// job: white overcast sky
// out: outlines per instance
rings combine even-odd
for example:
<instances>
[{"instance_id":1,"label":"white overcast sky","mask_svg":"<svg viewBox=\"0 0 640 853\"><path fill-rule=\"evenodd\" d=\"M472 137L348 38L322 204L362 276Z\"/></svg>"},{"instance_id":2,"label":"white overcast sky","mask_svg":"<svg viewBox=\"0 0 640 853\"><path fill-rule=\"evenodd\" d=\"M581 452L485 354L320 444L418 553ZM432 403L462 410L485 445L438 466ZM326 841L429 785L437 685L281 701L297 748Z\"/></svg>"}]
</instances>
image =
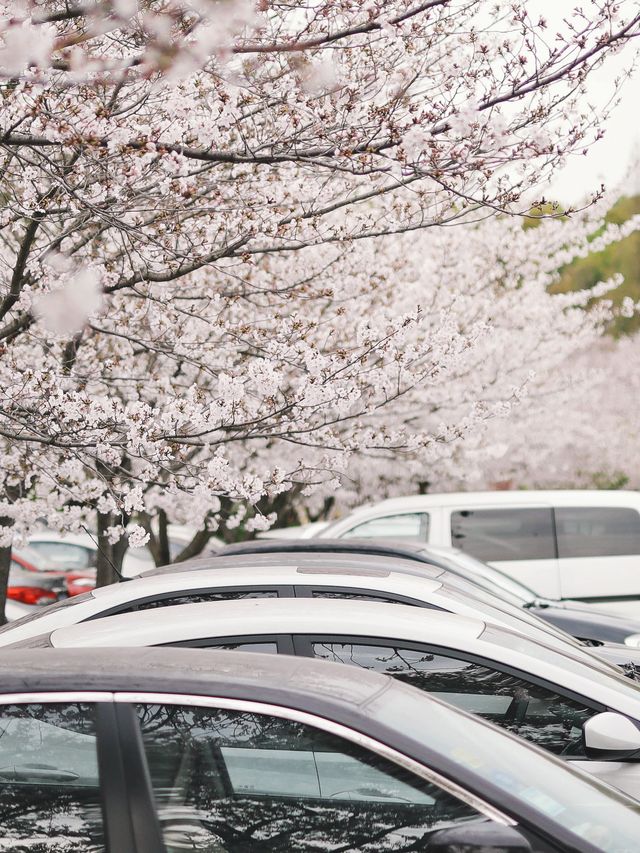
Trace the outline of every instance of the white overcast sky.
<instances>
[{"instance_id":1,"label":"white overcast sky","mask_svg":"<svg viewBox=\"0 0 640 853\"><path fill-rule=\"evenodd\" d=\"M591 147L586 156L574 155L554 179L547 194L562 202L569 203L579 202L603 182L609 190L620 186L621 193L640 192L640 67L636 68L633 77L625 82L620 92L621 100L606 123L604 138ZM588 84L588 102L604 103L614 90L614 81L623 69L636 61L636 66L640 66L639 44L634 40L617 54L608 58L603 67L594 73ZM528 0L528 11L539 10L550 23L559 19L561 10L576 5L568 0Z\"/></svg>"}]
</instances>

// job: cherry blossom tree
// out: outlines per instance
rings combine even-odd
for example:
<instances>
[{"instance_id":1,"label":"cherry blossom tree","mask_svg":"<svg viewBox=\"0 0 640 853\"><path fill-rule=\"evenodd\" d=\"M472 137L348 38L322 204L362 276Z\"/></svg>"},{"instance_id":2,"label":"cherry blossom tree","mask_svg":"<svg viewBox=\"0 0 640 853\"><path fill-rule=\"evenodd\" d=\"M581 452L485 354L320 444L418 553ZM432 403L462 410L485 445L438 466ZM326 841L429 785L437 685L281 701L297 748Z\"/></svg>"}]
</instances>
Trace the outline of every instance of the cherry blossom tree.
<instances>
[{"instance_id":1,"label":"cherry blossom tree","mask_svg":"<svg viewBox=\"0 0 640 853\"><path fill-rule=\"evenodd\" d=\"M574 354L571 367L572 382L540 397L535 405L526 405L508 422L495 422L489 426L490 440L496 448L496 455L490 464L478 466L475 484L484 488L497 480L512 488L640 488L640 472L637 449L640 438L640 406L639 402L640 348L637 334L616 340L606 337ZM634 307L629 303L624 309L630 314Z\"/></svg>"},{"instance_id":2,"label":"cherry blossom tree","mask_svg":"<svg viewBox=\"0 0 640 853\"><path fill-rule=\"evenodd\" d=\"M354 446L343 465L340 491L319 487L309 498L294 491L281 497L291 501L300 521L342 511L363 502L424 491L495 487L496 482L509 481L516 485L594 485L587 473L620 471L611 460L620 458L611 437L629 435L634 428L635 395L620 391L634 379L624 380L634 343L622 342L615 347L602 336L615 310L606 298L589 308L593 299L620 285L619 276L583 291L560 294L551 291L563 268L574 259L597 251L640 228L640 216L618 226L599 227L612 199L607 198L591 209L566 221L548 220L535 229L523 230L517 219L493 219L473 228L440 230L409 242L395 241L396 260L391 260L386 242L375 265L384 271L384 257L396 266L392 281L402 283L395 300L422 299L423 317L411 330L415 347L436 341L446 328L454 329L461 345L442 370L434 359L430 376L393 401L392 410L382 409L386 431L414 437L392 449ZM587 413L607 410L612 424L603 430ZM617 311L630 315L639 308L627 299ZM601 451L610 442L609 462ZM629 442L624 441L622 454L629 455Z\"/></svg>"},{"instance_id":3,"label":"cherry blossom tree","mask_svg":"<svg viewBox=\"0 0 640 853\"><path fill-rule=\"evenodd\" d=\"M77 529L97 510L105 581L130 518L164 513L214 527L222 510L230 528L249 506L266 506L243 522L246 530L270 524L269 509L289 489L329 488L354 454L434 454L523 393L523 359L505 369L513 378L491 398L491 365L476 378L471 366L508 343L490 344L497 279L489 252L466 294L460 287L466 239L444 237L456 223L468 230L487 215L525 213L554 168L598 139L607 114L583 107L582 90L589 73L640 31L635 3L598 0L570 12L556 33L523 2L495 2L491 15L469 0L291 3L187 2L6 3L0 23L0 193L0 429L4 486L0 546L26 535L39 518L60 529ZM560 316L571 317L576 337L598 320L572 311L568 296ZM419 419L421 389L438 389L426 404L430 418ZM139 525L130 529L129 544L140 545L149 534ZM448 269L449 251L459 253L459 267ZM431 280L415 275L423 258ZM447 379L457 387L447 409ZM442 271L437 289L434 280L438 254Z\"/></svg>"}]
</instances>

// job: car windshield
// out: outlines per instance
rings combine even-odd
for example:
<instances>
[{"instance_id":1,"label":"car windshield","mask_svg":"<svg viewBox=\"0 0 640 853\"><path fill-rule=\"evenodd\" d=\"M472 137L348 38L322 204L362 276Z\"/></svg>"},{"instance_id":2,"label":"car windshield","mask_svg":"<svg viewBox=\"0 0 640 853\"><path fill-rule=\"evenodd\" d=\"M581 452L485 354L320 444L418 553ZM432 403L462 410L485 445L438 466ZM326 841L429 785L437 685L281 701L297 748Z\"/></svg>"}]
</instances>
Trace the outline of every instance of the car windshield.
<instances>
[{"instance_id":1,"label":"car windshield","mask_svg":"<svg viewBox=\"0 0 640 853\"><path fill-rule=\"evenodd\" d=\"M368 712L381 722L397 729L398 720L411 720L411 736L422 744L427 752L441 756L443 772L451 762L458 768L457 778L486 799L491 799L490 787L494 788L493 803L507 811L509 801L518 800L522 809L536 814L538 824L553 833L560 826L606 853L636 853L640 836L640 804L593 778L489 725L480 722L437 701L425 702L423 695L407 687L391 691L382 691L367 706Z\"/></svg>"},{"instance_id":2,"label":"car windshield","mask_svg":"<svg viewBox=\"0 0 640 853\"><path fill-rule=\"evenodd\" d=\"M528 610L511 605L507 602L490 594L479 588L468 589L461 589L445 583L446 595L450 600L457 600L463 604L470 605L476 604L483 617L487 621L507 626L512 630L534 637L543 642L553 643L556 647L559 640L564 644L580 648L579 642L574 638L560 629L532 614Z\"/></svg>"},{"instance_id":3,"label":"car windshield","mask_svg":"<svg viewBox=\"0 0 640 853\"><path fill-rule=\"evenodd\" d=\"M49 569L50 567L39 552L29 546L24 546L19 548L14 548L12 552L12 557L23 560L36 570L43 571Z\"/></svg>"},{"instance_id":4,"label":"car windshield","mask_svg":"<svg viewBox=\"0 0 640 853\"><path fill-rule=\"evenodd\" d=\"M505 594L511 597L517 598L520 604L533 603L537 597L535 592L508 575L459 550L450 552L435 552L430 556L437 556L438 560L449 566L451 571L460 574L464 573L464 577L472 580L494 594ZM425 549L424 553L428 558L431 553Z\"/></svg>"},{"instance_id":5,"label":"car windshield","mask_svg":"<svg viewBox=\"0 0 640 853\"><path fill-rule=\"evenodd\" d=\"M480 636L481 640L504 650L506 643L512 652L523 653L534 659L542 660L557 667L567 668L589 679L596 679L600 682L608 680L607 687L637 704L640 700L640 684L624 675L621 669L591 656L587 653L579 657L572 651L567 654L543 643L531 640L519 632L509 631L487 626ZM577 670L576 666L585 669Z\"/></svg>"},{"instance_id":6,"label":"car windshield","mask_svg":"<svg viewBox=\"0 0 640 853\"><path fill-rule=\"evenodd\" d=\"M87 547L64 541L33 540L29 542L29 547L41 554L41 558L51 569L72 570L81 570L89 568L95 565L95 554Z\"/></svg>"}]
</instances>

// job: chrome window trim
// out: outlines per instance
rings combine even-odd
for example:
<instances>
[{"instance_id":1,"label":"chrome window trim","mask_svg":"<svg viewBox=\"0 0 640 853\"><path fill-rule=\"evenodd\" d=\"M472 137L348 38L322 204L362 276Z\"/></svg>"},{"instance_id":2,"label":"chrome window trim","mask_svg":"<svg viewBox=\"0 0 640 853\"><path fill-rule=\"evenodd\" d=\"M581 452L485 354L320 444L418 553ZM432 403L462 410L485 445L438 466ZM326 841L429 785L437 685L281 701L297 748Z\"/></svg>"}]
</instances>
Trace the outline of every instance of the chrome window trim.
<instances>
[{"instance_id":1,"label":"chrome window trim","mask_svg":"<svg viewBox=\"0 0 640 853\"><path fill-rule=\"evenodd\" d=\"M105 691L76 691L64 691L56 692L52 691L30 692L25 692L0 695L0 705L32 703L40 704L59 703L74 703L110 702L114 701L114 693Z\"/></svg>"},{"instance_id":2,"label":"chrome window trim","mask_svg":"<svg viewBox=\"0 0 640 853\"><path fill-rule=\"evenodd\" d=\"M272 715L281 718L305 724L342 738L371 751L450 793L488 818L506 826L516 826L518 822L457 784L406 755L370 737L341 724L313 714L286 707L256 701L185 694L175 694L117 691L112 695L115 702L135 704L141 703L198 706Z\"/></svg>"}]
</instances>

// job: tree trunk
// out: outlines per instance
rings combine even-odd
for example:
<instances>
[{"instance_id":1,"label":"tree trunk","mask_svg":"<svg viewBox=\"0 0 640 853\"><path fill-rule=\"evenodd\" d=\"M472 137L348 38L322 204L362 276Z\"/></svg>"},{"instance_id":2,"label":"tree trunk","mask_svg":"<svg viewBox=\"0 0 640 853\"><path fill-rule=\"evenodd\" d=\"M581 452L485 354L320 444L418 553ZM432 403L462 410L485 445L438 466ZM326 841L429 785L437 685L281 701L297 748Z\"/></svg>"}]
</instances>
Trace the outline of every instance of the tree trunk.
<instances>
[{"instance_id":1,"label":"tree trunk","mask_svg":"<svg viewBox=\"0 0 640 853\"><path fill-rule=\"evenodd\" d=\"M11 546L0 547L0 625L5 624L7 620L5 614L6 595L11 561L11 554L12 550ZM0 520L0 526L5 527L11 524L12 520L2 517Z\"/></svg>"},{"instance_id":2,"label":"tree trunk","mask_svg":"<svg viewBox=\"0 0 640 853\"><path fill-rule=\"evenodd\" d=\"M122 559L124 552L120 556L120 566L116 562L118 555L114 546L109 543L106 534L107 528L114 524L114 516L110 513L98 513L98 549L96 565L97 570L96 587L105 586L121 580L116 570L121 570Z\"/></svg>"}]
</instances>

